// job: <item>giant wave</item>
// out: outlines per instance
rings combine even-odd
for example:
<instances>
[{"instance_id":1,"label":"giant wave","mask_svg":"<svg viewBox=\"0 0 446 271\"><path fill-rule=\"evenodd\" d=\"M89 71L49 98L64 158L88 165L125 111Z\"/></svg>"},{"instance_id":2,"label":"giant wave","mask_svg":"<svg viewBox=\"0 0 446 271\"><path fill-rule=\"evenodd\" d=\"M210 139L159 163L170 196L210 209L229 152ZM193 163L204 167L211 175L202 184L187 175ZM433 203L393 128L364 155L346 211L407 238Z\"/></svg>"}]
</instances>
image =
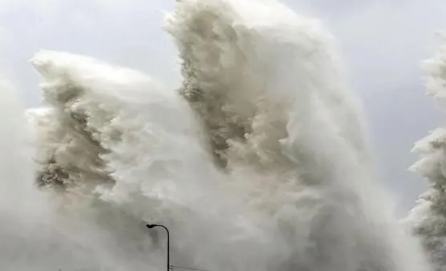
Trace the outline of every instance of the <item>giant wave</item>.
<instances>
[{"instance_id":1,"label":"giant wave","mask_svg":"<svg viewBox=\"0 0 446 271\"><path fill-rule=\"evenodd\" d=\"M18 257L0 256L7 270L58 270L143 270L158 270L164 266L165 240L161 232L146 233L144 222L164 223L172 232L172 263L219 271L263 270L390 271L429 270L417 243L404 233L393 216L389 196L376 184L360 105L345 83L333 40L316 21L299 16L278 2L270 0L179 0L175 11L167 15L164 27L176 43L181 61L183 81L179 89L170 89L144 73L112 65L87 57L62 52L44 51L37 53L30 62L42 77L41 85L44 107L27 111L33 139L37 190L27 197L42 204L21 207L22 213L13 223L27 224L37 237L31 241L21 235L10 240L20 239L25 245L15 248ZM41 214L39 223L20 218L37 210ZM11 180L2 177L2 185Z\"/></svg>"}]
</instances>

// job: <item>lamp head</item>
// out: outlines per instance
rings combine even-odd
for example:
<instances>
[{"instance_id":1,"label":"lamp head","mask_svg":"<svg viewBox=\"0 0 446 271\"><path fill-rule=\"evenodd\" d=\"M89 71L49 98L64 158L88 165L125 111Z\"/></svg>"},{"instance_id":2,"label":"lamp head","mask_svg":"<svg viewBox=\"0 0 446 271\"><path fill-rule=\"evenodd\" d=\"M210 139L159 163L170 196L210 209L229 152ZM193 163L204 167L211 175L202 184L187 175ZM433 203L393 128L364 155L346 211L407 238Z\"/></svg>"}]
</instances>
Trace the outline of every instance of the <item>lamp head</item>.
<instances>
[{"instance_id":1,"label":"lamp head","mask_svg":"<svg viewBox=\"0 0 446 271\"><path fill-rule=\"evenodd\" d=\"M154 224L147 224L146 227L150 229L155 227L158 225Z\"/></svg>"}]
</instances>

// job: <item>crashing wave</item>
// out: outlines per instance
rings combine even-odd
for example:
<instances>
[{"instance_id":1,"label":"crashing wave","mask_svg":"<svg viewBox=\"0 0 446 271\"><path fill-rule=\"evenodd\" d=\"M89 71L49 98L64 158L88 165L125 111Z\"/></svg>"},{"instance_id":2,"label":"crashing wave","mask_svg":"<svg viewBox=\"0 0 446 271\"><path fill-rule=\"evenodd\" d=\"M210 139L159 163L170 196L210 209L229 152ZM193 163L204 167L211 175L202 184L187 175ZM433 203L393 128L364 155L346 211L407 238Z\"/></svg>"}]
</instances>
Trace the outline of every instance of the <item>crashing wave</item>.
<instances>
[{"instance_id":1,"label":"crashing wave","mask_svg":"<svg viewBox=\"0 0 446 271\"><path fill-rule=\"evenodd\" d=\"M421 240L424 249L433 265L434 270L441 271L445 269L446 260L445 253L446 243L444 226L446 222L445 215L446 207L445 187L446 175L445 168L446 166L444 156L445 152L446 130L443 126L431 132L430 134L417 142L412 151L419 155L419 160L410 167L410 171L417 173L426 178L429 184L429 188L423 193L419 197L414 207L403 221L409 228L411 232ZM445 107L445 97L446 86L445 82L446 74L446 46L442 45L434 57L424 62L425 81L426 93L434 99L440 110L444 111Z\"/></svg>"},{"instance_id":2,"label":"crashing wave","mask_svg":"<svg viewBox=\"0 0 446 271\"><path fill-rule=\"evenodd\" d=\"M29 113L37 138L38 183L47 191L55 191L57 203L64 206L63 216L70 221L86 219L100 230L106 229L129 250L132 245L143 247L137 252L124 254L132 259L127 262L121 255L108 265L111 270L136 270L145 264L157 269L162 254L154 237L149 247L142 245L150 241L124 237L142 235L141 221L163 222L174 235L172 243L174 263L216 270L317 270L322 271L427 270L417 246L401 232L392 216L387 196L374 185L361 111L355 98L345 86L331 39L315 21L300 17L284 6L274 1L228 0L178 1L175 11L167 16L165 27L177 44L182 62L183 83L179 90L171 90L140 72L114 66L89 58L66 53L42 51L31 62L43 78L42 88L46 109ZM119 255L119 249L112 246L103 250L108 259Z\"/></svg>"}]
</instances>

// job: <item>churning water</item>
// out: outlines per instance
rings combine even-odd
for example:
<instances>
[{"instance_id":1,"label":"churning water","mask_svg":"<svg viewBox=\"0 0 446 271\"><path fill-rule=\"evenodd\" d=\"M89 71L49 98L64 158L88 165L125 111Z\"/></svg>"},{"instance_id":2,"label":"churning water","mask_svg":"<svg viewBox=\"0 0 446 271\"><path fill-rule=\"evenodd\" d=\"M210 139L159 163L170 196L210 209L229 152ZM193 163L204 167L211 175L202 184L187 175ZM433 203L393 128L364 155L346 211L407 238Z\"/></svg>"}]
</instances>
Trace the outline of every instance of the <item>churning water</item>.
<instances>
[{"instance_id":1,"label":"churning water","mask_svg":"<svg viewBox=\"0 0 446 271\"><path fill-rule=\"evenodd\" d=\"M30 61L42 78L41 88L46 107L27 111L28 125L20 118L22 109L10 87L2 85L1 98L0 211L0 263L2 271L99 270L116 271L163 270L165 266L165 232L145 229L145 222L163 223L171 230L172 264L217 271L424 271L428 269L415 241L406 235L393 216L391 199L378 185L373 173L360 106L346 85L330 38L316 21L300 17L286 7L272 0L182 0L166 18L165 29L174 38L181 60L183 80L181 88L172 90L141 72L114 66L86 57L59 52L41 51Z\"/></svg>"}]
</instances>

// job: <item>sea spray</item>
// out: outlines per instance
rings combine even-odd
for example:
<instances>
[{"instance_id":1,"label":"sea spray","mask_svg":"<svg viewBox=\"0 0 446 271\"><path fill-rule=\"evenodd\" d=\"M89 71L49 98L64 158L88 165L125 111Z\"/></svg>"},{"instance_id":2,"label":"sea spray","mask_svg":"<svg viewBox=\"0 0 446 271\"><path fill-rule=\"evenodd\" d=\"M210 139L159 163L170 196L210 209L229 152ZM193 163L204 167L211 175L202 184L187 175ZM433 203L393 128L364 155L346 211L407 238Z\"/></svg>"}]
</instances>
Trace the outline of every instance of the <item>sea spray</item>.
<instances>
[{"instance_id":1,"label":"sea spray","mask_svg":"<svg viewBox=\"0 0 446 271\"><path fill-rule=\"evenodd\" d=\"M329 37L316 22L296 15L286 7L274 1L232 0L178 1L176 10L167 17L165 28L175 39L183 64L183 85L179 91L168 89L162 84L140 72L114 66L86 57L58 52L41 51L31 61L43 78L42 86L46 110L29 112L37 146L37 184L51 206L45 207L49 217L43 231L54 233L34 242L47 249L38 250L30 245L20 251L40 256L32 258L21 255L7 264L20 263L20 270L75 270L81 268L92 270L158 270L164 267L165 247L163 232L146 233L144 222L164 223L172 232L172 264L208 269L213 271L270 270L391 271L428 270L416 244L402 233L391 212L391 200L376 184L372 173L361 113L356 100L345 85Z\"/></svg>"},{"instance_id":2,"label":"sea spray","mask_svg":"<svg viewBox=\"0 0 446 271\"><path fill-rule=\"evenodd\" d=\"M355 98L344 84L336 55L331 48L331 38L314 21L298 17L285 7L273 1L181 1L176 10L167 20L166 28L175 37L183 63L184 82L181 93L199 114L208 131L209 139L216 155L238 183L246 184L254 192L248 202L272 216L282 230L280 235L290 243L287 251L290 256L288 265L306 270L406 270L412 266L425 266L422 256L413 258L414 262L407 261L403 255L420 255L415 244L402 249L399 245L406 237L400 236L386 195L374 183L361 111Z\"/></svg>"}]
</instances>

